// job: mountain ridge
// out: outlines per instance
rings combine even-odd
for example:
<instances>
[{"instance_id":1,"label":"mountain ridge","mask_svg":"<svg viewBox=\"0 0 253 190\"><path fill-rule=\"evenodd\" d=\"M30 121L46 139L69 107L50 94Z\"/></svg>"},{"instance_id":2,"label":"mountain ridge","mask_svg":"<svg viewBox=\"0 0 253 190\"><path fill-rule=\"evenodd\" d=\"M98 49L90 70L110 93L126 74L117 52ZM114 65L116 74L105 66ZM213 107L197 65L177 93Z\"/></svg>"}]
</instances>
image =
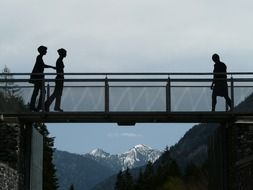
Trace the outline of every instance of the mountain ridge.
<instances>
[{"instance_id":1,"label":"mountain ridge","mask_svg":"<svg viewBox=\"0 0 253 190\"><path fill-rule=\"evenodd\" d=\"M162 152L158 150L153 149L150 147L142 144L138 144L131 148L127 151L120 154L111 154L104 151L103 149L97 148L83 155L97 161L102 162L106 162L107 166L108 164L109 166L111 161L114 165L110 167L112 168L116 168L116 170L125 170L128 168L133 169L131 168L139 167L146 164L148 161L155 162L160 156Z\"/></svg>"},{"instance_id":2,"label":"mountain ridge","mask_svg":"<svg viewBox=\"0 0 253 190\"><path fill-rule=\"evenodd\" d=\"M59 178L59 182L60 186L59 190L68 190L71 184L74 184L76 190L88 190L98 183L115 174L119 171L129 168L134 169L132 168L139 167L145 165L148 161L155 162L160 156L162 152L158 150L155 150L145 145L140 144L131 148L127 151L121 154L112 155L100 148L93 149L89 153L81 154L76 154L65 151L56 150L54 156L54 161L57 171L57 177ZM97 177L100 176L100 178Z\"/></svg>"}]
</instances>

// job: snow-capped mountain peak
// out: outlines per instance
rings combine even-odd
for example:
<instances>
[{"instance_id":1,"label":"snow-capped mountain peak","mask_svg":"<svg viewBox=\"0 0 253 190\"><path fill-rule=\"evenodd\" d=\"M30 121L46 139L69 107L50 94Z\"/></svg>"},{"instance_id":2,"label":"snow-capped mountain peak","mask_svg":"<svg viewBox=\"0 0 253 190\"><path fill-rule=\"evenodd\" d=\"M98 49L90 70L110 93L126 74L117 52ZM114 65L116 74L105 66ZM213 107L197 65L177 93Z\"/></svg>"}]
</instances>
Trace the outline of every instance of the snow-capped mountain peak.
<instances>
[{"instance_id":1,"label":"snow-capped mountain peak","mask_svg":"<svg viewBox=\"0 0 253 190\"><path fill-rule=\"evenodd\" d=\"M110 156L110 154L101 149L97 148L93 150L88 154L95 157L105 158L109 156Z\"/></svg>"},{"instance_id":2,"label":"snow-capped mountain peak","mask_svg":"<svg viewBox=\"0 0 253 190\"><path fill-rule=\"evenodd\" d=\"M154 150L152 148L142 144L140 144L135 146L131 149L134 149L138 151L145 151Z\"/></svg>"},{"instance_id":3,"label":"snow-capped mountain peak","mask_svg":"<svg viewBox=\"0 0 253 190\"><path fill-rule=\"evenodd\" d=\"M124 170L128 168L132 168L141 166L145 165L149 161L154 162L160 157L161 153L161 151L152 149L152 148L142 144L140 144L135 146L127 151L121 154L114 155L110 155L110 154L101 149L95 149L93 150L89 153L84 155L84 156L88 156L101 163L103 163L107 165L112 165L109 167L116 169L116 170L120 169Z\"/></svg>"},{"instance_id":4,"label":"snow-capped mountain peak","mask_svg":"<svg viewBox=\"0 0 253 190\"><path fill-rule=\"evenodd\" d=\"M133 166L137 167L145 164L149 161L154 162L160 157L161 153L160 151L152 149L152 148L142 144L140 144L135 146L128 151L120 155L119 157L121 161L123 166L122 168L124 171L127 167L129 168L133 168Z\"/></svg>"}]
</instances>

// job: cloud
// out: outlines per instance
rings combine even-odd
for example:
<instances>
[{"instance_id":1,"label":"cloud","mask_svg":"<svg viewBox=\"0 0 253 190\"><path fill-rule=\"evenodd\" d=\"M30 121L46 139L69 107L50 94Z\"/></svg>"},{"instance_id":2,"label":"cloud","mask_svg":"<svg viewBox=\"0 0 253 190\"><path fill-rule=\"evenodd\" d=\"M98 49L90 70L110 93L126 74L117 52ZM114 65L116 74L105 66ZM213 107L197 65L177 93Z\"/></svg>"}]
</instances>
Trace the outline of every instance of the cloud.
<instances>
[{"instance_id":1,"label":"cloud","mask_svg":"<svg viewBox=\"0 0 253 190\"><path fill-rule=\"evenodd\" d=\"M21 1L17 0L2 0L0 8L1 34L0 51L0 63L4 63L19 71L30 71L33 66L37 46L43 44L49 47L45 61L49 64L55 64L56 50L60 47L66 48L68 52L66 72L98 72L102 70L106 72L125 72L176 71L200 71L201 66L214 51L233 56L234 52L253 52L252 39L253 28L251 23L253 2L248 0L242 2L233 0L216 1L180 0L127 0L94 0L90 1L86 0L46 0L42 1L30 0ZM21 67L16 67L17 62L27 63ZM194 66L188 63L192 59Z\"/></svg>"},{"instance_id":2,"label":"cloud","mask_svg":"<svg viewBox=\"0 0 253 190\"><path fill-rule=\"evenodd\" d=\"M108 132L107 137L112 138L118 138L122 137L133 138L139 138L143 137L143 135L134 133L109 133Z\"/></svg>"}]
</instances>

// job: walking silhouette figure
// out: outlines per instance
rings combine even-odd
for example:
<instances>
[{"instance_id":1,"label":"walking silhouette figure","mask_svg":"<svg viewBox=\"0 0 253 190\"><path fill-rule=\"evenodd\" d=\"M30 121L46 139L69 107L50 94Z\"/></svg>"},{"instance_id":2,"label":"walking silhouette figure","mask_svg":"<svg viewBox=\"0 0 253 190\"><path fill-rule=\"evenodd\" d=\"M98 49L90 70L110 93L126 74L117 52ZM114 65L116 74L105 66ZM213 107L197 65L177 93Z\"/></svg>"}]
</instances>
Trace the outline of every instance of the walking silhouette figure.
<instances>
[{"instance_id":1,"label":"walking silhouette figure","mask_svg":"<svg viewBox=\"0 0 253 190\"><path fill-rule=\"evenodd\" d=\"M221 63L220 58L218 54L213 54L212 59L213 60L215 64L214 63L213 77L213 81L211 85L211 89L213 90L212 97L212 111L215 111L215 109L217 101L217 96L220 96L225 98L227 106L228 104L231 110L231 100L228 95L227 75L227 69L226 65L222 62Z\"/></svg>"},{"instance_id":2,"label":"walking silhouette figure","mask_svg":"<svg viewBox=\"0 0 253 190\"><path fill-rule=\"evenodd\" d=\"M60 107L61 102L61 98L63 90L64 80L64 65L63 60L67 55L67 51L64 49L62 48L58 50L59 57L56 62L56 69L57 75L55 79L55 87L54 91L50 97L49 97L45 103L45 111L49 112L49 108L52 103L54 100L55 98L55 105L54 110L57 111L63 112L63 111Z\"/></svg>"},{"instance_id":3,"label":"walking silhouette figure","mask_svg":"<svg viewBox=\"0 0 253 190\"><path fill-rule=\"evenodd\" d=\"M42 98L43 92L45 95L45 89L43 89L44 85L43 86L44 80L44 68L51 68L56 69L55 67L48 65L45 64L43 60L43 56L46 55L47 51L47 47L43 46L39 46L37 50L38 50L39 54L36 59L36 61L34 67L30 76L30 80L28 81L33 84L34 84L34 89L31 97L30 104L30 110L34 111L38 111L42 109ZM39 101L36 109L35 103L36 105L36 99L40 92Z\"/></svg>"}]
</instances>

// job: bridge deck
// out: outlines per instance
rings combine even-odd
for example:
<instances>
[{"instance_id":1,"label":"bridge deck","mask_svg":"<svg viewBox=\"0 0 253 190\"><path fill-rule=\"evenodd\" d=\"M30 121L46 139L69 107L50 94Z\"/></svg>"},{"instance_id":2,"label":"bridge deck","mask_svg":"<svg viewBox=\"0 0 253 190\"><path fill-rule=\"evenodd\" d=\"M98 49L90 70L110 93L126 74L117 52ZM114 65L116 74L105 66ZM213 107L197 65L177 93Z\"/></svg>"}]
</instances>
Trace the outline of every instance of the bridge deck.
<instances>
[{"instance_id":1,"label":"bridge deck","mask_svg":"<svg viewBox=\"0 0 253 190\"><path fill-rule=\"evenodd\" d=\"M30 73L0 74L0 93L1 97L6 97L6 101L0 107L0 117L2 113L4 121L13 118L27 122L44 122L59 123L70 122L105 123L109 122L123 124L132 124L140 122L178 123L220 122L233 119L237 120L243 117L253 117L252 109L247 109L247 113L243 113L242 109L238 109L243 102L250 97L253 99L253 73L227 73L228 77L227 81L229 97L231 98L231 111L226 113L227 107L224 98L218 98L216 109L217 112L210 112L212 103L212 90L209 88L213 81L213 73L65 73L64 86L63 93L61 99L61 107L64 111L63 113L53 112L53 103L47 113L43 104L41 112L31 112L26 109L19 107L20 102L12 98L17 96L28 108L34 88L33 84L29 83ZM54 74L47 73L41 85L45 85L41 90L42 98L42 102L45 102L55 89L55 83Z\"/></svg>"},{"instance_id":2,"label":"bridge deck","mask_svg":"<svg viewBox=\"0 0 253 190\"><path fill-rule=\"evenodd\" d=\"M162 112L112 112L108 113L102 112L53 112L45 113L41 112L37 113L33 112L31 113L9 114L2 114L2 122L11 121L12 119L27 123L32 122L58 123L67 123L65 122L74 123L117 123L120 125L133 125L136 123L200 123L204 122L207 123L216 122L235 121L249 119L249 118L253 119L253 113L217 112L172 112L168 113Z\"/></svg>"}]
</instances>

